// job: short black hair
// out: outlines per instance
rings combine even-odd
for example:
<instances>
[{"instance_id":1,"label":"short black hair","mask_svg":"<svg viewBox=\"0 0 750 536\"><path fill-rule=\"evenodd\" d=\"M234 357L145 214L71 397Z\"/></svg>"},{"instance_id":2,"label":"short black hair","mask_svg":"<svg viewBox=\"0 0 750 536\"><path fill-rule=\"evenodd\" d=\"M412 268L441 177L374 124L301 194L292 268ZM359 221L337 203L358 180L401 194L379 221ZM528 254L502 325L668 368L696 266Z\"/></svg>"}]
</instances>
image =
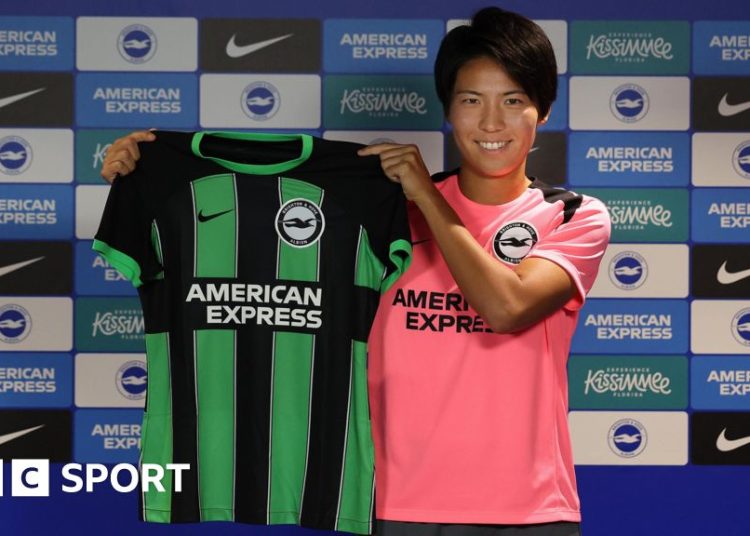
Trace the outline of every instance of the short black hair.
<instances>
[{"instance_id":1,"label":"short black hair","mask_svg":"<svg viewBox=\"0 0 750 536\"><path fill-rule=\"evenodd\" d=\"M535 23L524 16L495 7L480 9L473 17L470 24L457 27L448 32L442 41L435 61L434 76L437 93L447 116L458 72L463 65L476 58L485 57L495 61L518 83L535 104L541 118L546 116L557 95L557 67L552 45L543 30Z\"/></svg>"}]
</instances>

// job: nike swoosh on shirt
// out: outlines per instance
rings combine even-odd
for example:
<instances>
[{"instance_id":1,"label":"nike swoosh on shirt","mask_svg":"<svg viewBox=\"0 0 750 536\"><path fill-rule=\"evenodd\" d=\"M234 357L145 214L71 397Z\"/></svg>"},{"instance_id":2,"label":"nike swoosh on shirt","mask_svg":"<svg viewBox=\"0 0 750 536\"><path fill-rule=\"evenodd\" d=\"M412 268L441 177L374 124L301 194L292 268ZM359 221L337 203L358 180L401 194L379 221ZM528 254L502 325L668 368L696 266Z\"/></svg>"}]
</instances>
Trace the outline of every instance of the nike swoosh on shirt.
<instances>
[{"instance_id":1,"label":"nike swoosh on shirt","mask_svg":"<svg viewBox=\"0 0 750 536\"><path fill-rule=\"evenodd\" d=\"M4 107L23 99L45 90L47 88L40 88L38 89L6 97L0 99L0 108Z\"/></svg>"},{"instance_id":2,"label":"nike swoosh on shirt","mask_svg":"<svg viewBox=\"0 0 750 536\"><path fill-rule=\"evenodd\" d=\"M201 222L207 222L220 216L230 212L234 210L235 209L229 209L224 211L208 215L205 215L202 210L199 212L198 216L198 220Z\"/></svg>"},{"instance_id":3,"label":"nike swoosh on shirt","mask_svg":"<svg viewBox=\"0 0 750 536\"><path fill-rule=\"evenodd\" d=\"M9 265L0 268L0 277L6 275L38 261L45 257L37 257L39 258L32 259Z\"/></svg>"},{"instance_id":4,"label":"nike swoosh on shirt","mask_svg":"<svg viewBox=\"0 0 750 536\"><path fill-rule=\"evenodd\" d=\"M727 99L728 93L725 93L720 102L718 106L718 110L719 114L725 117L730 117L738 114L750 109L750 101L745 102L736 104L728 104Z\"/></svg>"},{"instance_id":5,"label":"nike swoosh on shirt","mask_svg":"<svg viewBox=\"0 0 750 536\"><path fill-rule=\"evenodd\" d=\"M7 443L41 428L46 425L43 424L38 426L10 433L0 436L0 445Z\"/></svg>"},{"instance_id":6,"label":"nike swoosh on shirt","mask_svg":"<svg viewBox=\"0 0 750 536\"><path fill-rule=\"evenodd\" d=\"M294 34L289 34L254 43L242 46L238 46L235 42L236 34L233 34L226 46L226 52L229 57L234 58L239 58L247 55L279 42L292 36Z\"/></svg>"},{"instance_id":7,"label":"nike swoosh on shirt","mask_svg":"<svg viewBox=\"0 0 750 536\"><path fill-rule=\"evenodd\" d=\"M717 279L720 284L727 285L735 283L743 279L750 277L750 269L747 269L736 272L730 272L726 270L727 261L724 261L717 273Z\"/></svg>"},{"instance_id":8,"label":"nike swoosh on shirt","mask_svg":"<svg viewBox=\"0 0 750 536\"><path fill-rule=\"evenodd\" d=\"M726 428L722 430L722 431L717 439L716 444L717 449L723 452L729 452L750 444L750 436L748 436L741 438L730 440L725 437Z\"/></svg>"}]
</instances>

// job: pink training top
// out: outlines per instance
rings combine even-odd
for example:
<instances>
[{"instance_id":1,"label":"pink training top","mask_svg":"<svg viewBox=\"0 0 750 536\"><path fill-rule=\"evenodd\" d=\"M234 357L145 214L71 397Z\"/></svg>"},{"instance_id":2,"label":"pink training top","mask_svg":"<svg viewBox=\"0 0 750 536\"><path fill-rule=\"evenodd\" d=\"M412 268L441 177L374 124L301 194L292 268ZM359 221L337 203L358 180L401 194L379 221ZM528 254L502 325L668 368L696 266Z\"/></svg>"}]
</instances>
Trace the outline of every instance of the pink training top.
<instances>
[{"instance_id":1,"label":"pink training top","mask_svg":"<svg viewBox=\"0 0 750 536\"><path fill-rule=\"evenodd\" d=\"M494 334L467 303L459 290L418 208L409 206L414 251L410 268L383 297L370 336L369 388L376 457L376 517L380 519L421 522L495 524L522 524L581 520L567 420L567 358L580 307L595 278L611 231L607 208L598 200L535 182L517 199L499 206L481 205L463 197L454 174L437 186L477 241L506 268L512 269L525 257L543 257L561 266L576 284L577 294L564 307L532 327L513 334Z\"/></svg>"}]
</instances>

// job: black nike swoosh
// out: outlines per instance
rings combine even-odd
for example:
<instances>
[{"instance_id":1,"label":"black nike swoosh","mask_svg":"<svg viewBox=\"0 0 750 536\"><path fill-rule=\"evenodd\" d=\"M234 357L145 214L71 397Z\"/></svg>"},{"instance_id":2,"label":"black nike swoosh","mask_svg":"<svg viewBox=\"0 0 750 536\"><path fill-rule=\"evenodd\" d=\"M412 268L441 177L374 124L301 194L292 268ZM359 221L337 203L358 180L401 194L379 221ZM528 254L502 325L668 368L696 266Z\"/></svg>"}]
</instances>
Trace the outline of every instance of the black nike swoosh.
<instances>
[{"instance_id":1,"label":"black nike swoosh","mask_svg":"<svg viewBox=\"0 0 750 536\"><path fill-rule=\"evenodd\" d=\"M432 240L431 238L427 238L429 239L425 239L414 241L412 241L412 246L413 246L427 242L428 242Z\"/></svg>"},{"instance_id":2,"label":"black nike swoosh","mask_svg":"<svg viewBox=\"0 0 750 536\"><path fill-rule=\"evenodd\" d=\"M234 210L235 209L229 209L222 212L220 212L213 214L208 215L204 215L202 209L199 213L198 216L198 220L201 222L206 222L225 214Z\"/></svg>"}]
</instances>

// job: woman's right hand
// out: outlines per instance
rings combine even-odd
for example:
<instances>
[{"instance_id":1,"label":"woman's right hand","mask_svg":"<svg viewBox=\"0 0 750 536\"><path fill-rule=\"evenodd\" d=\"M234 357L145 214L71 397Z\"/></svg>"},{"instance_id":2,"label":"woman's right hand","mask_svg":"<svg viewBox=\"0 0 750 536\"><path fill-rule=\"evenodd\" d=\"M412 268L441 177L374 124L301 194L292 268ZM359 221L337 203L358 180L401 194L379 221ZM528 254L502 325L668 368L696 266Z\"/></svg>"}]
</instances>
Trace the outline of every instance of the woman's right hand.
<instances>
[{"instance_id":1,"label":"woman's right hand","mask_svg":"<svg viewBox=\"0 0 750 536\"><path fill-rule=\"evenodd\" d=\"M137 144L143 141L148 142L157 139L153 131L136 131L114 141L107 150L101 171L101 175L107 182L112 183L118 176L130 174L135 168L137 160L141 157Z\"/></svg>"}]
</instances>

